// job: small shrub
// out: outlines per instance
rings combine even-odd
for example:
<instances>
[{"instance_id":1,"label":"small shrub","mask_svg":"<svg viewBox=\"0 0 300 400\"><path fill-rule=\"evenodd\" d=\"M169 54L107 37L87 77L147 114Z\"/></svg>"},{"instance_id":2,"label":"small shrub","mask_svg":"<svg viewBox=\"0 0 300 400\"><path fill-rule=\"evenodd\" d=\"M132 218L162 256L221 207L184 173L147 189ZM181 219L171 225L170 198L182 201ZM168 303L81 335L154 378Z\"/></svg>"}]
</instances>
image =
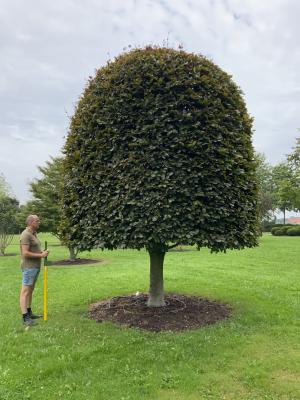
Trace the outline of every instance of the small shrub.
<instances>
[{"instance_id":1,"label":"small shrub","mask_svg":"<svg viewBox=\"0 0 300 400\"><path fill-rule=\"evenodd\" d=\"M275 233L279 230L281 229L278 227L273 227L271 230L271 234L274 235L275 235Z\"/></svg>"},{"instance_id":2,"label":"small shrub","mask_svg":"<svg viewBox=\"0 0 300 400\"><path fill-rule=\"evenodd\" d=\"M280 228L284 233L285 234L287 234L287 231L292 228L290 225L285 225Z\"/></svg>"},{"instance_id":3,"label":"small shrub","mask_svg":"<svg viewBox=\"0 0 300 400\"><path fill-rule=\"evenodd\" d=\"M272 234L276 236L284 236L286 234L284 230L285 229L277 228Z\"/></svg>"},{"instance_id":4,"label":"small shrub","mask_svg":"<svg viewBox=\"0 0 300 400\"><path fill-rule=\"evenodd\" d=\"M300 236L300 227L289 227L291 228L287 229L286 234L289 236Z\"/></svg>"}]
</instances>

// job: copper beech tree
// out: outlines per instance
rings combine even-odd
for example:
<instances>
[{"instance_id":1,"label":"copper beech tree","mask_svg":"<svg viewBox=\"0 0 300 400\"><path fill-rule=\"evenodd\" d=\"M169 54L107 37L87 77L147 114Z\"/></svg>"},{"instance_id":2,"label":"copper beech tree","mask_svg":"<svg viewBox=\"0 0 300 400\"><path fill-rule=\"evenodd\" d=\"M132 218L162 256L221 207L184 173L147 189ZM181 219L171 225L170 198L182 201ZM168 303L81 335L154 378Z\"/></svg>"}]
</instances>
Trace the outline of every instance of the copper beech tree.
<instances>
[{"instance_id":1,"label":"copper beech tree","mask_svg":"<svg viewBox=\"0 0 300 400\"><path fill-rule=\"evenodd\" d=\"M149 306L164 306L163 271L164 258L167 251L178 244L209 248L214 252L251 247L257 245L257 188L254 157L251 136L252 121L248 114L240 89L232 80L230 76L205 57L179 50L150 46L126 52L96 71L95 77L91 77L79 101L72 119L65 147L64 175L64 212L71 238L81 251L95 248L110 249L123 248L146 249L150 256L150 275Z\"/></svg>"}]
</instances>

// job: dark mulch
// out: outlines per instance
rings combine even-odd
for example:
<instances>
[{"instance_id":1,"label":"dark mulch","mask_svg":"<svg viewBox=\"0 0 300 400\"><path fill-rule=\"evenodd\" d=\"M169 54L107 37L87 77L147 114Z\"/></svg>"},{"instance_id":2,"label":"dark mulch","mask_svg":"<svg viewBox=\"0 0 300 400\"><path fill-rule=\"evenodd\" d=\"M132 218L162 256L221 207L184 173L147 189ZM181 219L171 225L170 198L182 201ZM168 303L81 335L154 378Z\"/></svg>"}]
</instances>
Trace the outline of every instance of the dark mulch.
<instances>
[{"instance_id":1,"label":"dark mulch","mask_svg":"<svg viewBox=\"0 0 300 400\"><path fill-rule=\"evenodd\" d=\"M0 254L0 258L1 256L4 257L11 256L15 256L19 254L17 253L6 253L3 255L4 254Z\"/></svg>"},{"instance_id":2,"label":"dark mulch","mask_svg":"<svg viewBox=\"0 0 300 400\"><path fill-rule=\"evenodd\" d=\"M68 259L56 261L49 261L48 264L49 266L58 265L77 265L90 264L99 263L103 260L85 259L78 258L74 260L72 260Z\"/></svg>"},{"instance_id":3,"label":"dark mulch","mask_svg":"<svg viewBox=\"0 0 300 400\"><path fill-rule=\"evenodd\" d=\"M199 297L174 294L165 295L166 307L147 307L146 303L148 298L147 294L141 293L137 295L115 297L111 299L91 304L89 310L89 318L94 319L98 322L109 320L128 327L135 327L157 332L162 331L180 331L199 328L204 326L213 324L219 321L230 317L232 311L228 306L218 302Z\"/></svg>"}]
</instances>

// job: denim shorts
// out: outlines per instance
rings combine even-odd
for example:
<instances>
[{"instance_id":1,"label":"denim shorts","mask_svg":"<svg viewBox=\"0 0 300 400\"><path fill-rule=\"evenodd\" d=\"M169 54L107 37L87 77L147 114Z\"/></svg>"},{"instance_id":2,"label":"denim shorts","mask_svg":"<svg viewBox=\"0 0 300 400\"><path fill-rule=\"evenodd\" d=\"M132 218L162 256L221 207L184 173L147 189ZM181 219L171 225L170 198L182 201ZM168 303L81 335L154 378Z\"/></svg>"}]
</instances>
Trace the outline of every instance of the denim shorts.
<instances>
[{"instance_id":1,"label":"denim shorts","mask_svg":"<svg viewBox=\"0 0 300 400\"><path fill-rule=\"evenodd\" d=\"M22 280L22 284L28 286L33 286L36 282L38 278L40 272L40 268L22 268L22 274L23 272Z\"/></svg>"}]
</instances>

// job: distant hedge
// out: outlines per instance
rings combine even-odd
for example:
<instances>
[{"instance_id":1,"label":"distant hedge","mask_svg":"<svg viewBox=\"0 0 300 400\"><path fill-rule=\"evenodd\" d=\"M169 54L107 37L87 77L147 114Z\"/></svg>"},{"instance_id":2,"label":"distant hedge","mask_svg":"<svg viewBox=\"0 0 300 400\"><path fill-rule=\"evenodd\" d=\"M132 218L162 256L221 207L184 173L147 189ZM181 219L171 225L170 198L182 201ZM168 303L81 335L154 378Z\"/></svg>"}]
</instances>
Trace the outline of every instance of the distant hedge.
<instances>
[{"instance_id":1,"label":"distant hedge","mask_svg":"<svg viewBox=\"0 0 300 400\"><path fill-rule=\"evenodd\" d=\"M271 232L273 228L291 227L295 227L295 224L292 224L288 223L283 225L281 222L281 224L277 223L277 224L273 221L271 222L267 221L263 221L261 224L261 228L262 232Z\"/></svg>"},{"instance_id":2,"label":"distant hedge","mask_svg":"<svg viewBox=\"0 0 300 400\"><path fill-rule=\"evenodd\" d=\"M277 226L273 228L272 229L271 231L272 235L277 236L300 236L300 226L296 226L291 224L287 224L285 225Z\"/></svg>"}]
</instances>

